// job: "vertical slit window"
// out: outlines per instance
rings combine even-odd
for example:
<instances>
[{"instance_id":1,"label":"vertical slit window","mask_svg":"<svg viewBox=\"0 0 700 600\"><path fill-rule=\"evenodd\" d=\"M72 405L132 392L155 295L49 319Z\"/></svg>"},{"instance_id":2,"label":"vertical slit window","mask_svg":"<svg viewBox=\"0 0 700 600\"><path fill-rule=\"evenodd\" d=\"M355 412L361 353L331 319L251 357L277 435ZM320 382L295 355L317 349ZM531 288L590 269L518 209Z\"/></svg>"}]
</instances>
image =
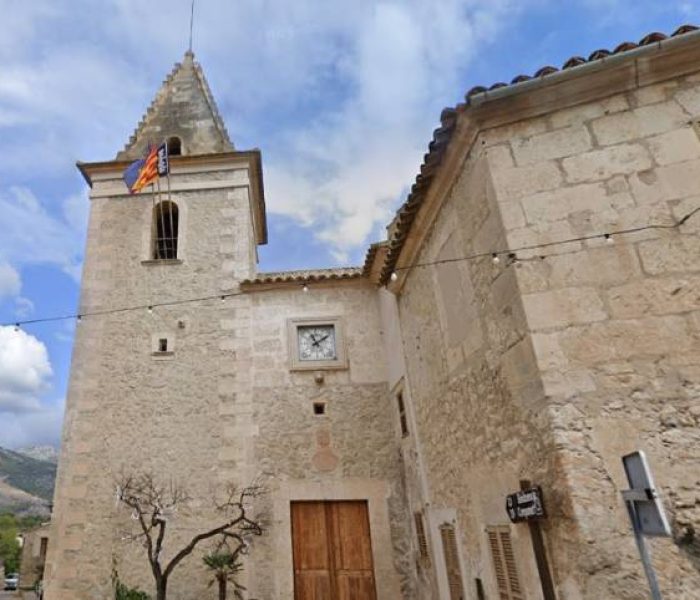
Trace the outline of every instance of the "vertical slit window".
<instances>
[{"instance_id":1,"label":"vertical slit window","mask_svg":"<svg viewBox=\"0 0 700 600\"><path fill-rule=\"evenodd\" d=\"M407 437L409 433L408 429L406 412L405 405L402 392L399 392L396 397L397 399L401 432L402 437Z\"/></svg>"},{"instance_id":2,"label":"vertical slit window","mask_svg":"<svg viewBox=\"0 0 700 600\"><path fill-rule=\"evenodd\" d=\"M178 246L178 229L179 213L177 205L173 202L169 201L163 201L156 205L154 209L154 222L153 226L154 234L154 246L153 244L154 259L161 260L176 259Z\"/></svg>"}]
</instances>

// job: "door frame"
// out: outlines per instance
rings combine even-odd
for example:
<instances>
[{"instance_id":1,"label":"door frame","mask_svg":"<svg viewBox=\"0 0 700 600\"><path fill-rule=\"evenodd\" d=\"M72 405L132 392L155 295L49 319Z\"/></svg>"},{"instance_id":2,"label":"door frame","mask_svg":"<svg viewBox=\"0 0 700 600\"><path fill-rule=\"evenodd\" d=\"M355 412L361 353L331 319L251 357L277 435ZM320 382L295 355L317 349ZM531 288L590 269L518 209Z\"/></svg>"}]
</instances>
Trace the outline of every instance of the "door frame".
<instances>
[{"instance_id":1,"label":"door frame","mask_svg":"<svg viewBox=\"0 0 700 600\"><path fill-rule=\"evenodd\" d=\"M291 502L296 501L342 501L362 500L367 502L371 544L377 600L395 600L402 597L399 575L394 566L394 544L392 543L388 503L391 488L387 482L368 479L359 478L324 482L316 482L293 480L281 482L278 490L273 493L274 547L274 562L277 581L278 597L294 598L294 577L293 550L291 526Z\"/></svg>"}]
</instances>

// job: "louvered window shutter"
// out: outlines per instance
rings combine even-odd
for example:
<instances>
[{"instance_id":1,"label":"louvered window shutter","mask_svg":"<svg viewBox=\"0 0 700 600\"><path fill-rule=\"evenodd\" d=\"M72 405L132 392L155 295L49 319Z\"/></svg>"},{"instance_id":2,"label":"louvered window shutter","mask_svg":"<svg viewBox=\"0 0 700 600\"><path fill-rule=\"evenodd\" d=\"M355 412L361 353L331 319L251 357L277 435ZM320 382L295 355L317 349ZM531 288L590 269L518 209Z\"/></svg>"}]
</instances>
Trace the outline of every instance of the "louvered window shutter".
<instances>
[{"instance_id":1,"label":"louvered window shutter","mask_svg":"<svg viewBox=\"0 0 700 600\"><path fill-rule=\"evenodd\" d=\"M500 600L524 600L525 597L519 580L509 527L505 526L487 528L487 534L492 557L498 592Z\"/></svg>"},{"instance_id":2,"label":"louvered window shutter","mask_svg":"<svg viewBox=\"0 0 700 600\"><path fill-rule=\"evenodd\" d=\"M440 531L448 582L450 593L450 600L464 600L464 592L459 561L457 543L455 529L453 525L445 524L440 527Z\"/></svg>"},{"instance_id":3,"label":"louvered window shutter","mask_svg":"<svg viewBox=\"0 0 700 600\"><path fill-rule=\"evenodd\" d=\"M416 531L418 546L421 560L426 567L430 564L430 559L424 523L423 514L420 512L415 512L414 516Z\"/></svg>"}]
</instances>

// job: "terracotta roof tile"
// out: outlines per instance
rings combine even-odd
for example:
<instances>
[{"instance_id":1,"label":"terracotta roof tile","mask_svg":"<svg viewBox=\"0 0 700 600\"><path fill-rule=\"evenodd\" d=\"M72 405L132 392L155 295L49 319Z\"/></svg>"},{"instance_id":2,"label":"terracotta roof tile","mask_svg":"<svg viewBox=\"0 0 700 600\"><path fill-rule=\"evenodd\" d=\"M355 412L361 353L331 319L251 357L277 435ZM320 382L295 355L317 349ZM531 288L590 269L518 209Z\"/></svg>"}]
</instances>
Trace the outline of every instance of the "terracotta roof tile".
<instances>
[{"instance_id":1,"label":"terracotta roof tile","mask_svg":"<svg viewBox=\"0 0 700 600\"><path fill-rule=\"evenodd\" d=\"M388 241L388 252L379 283L386 284L394 269L405 240L432 178L437 169L450 142L455 128L458 114L467 108L473 96L495 89L515 86L535 78L546 77L560 70L553 66L546 66L539 69L533 76L522 74L512 79L511 84L497 83L488 88L483 86L475 86L468 91L465 96L466 103L453 108L445 108L441 114L441 126L435 130L417 177L405 202L398 210L391 227L393 233ZM643 37L638 44L631 42L623 42L612 51L605 49L596 50L586 59L580 56L573 56L563 63L562 70L567 70L611 56L633 50L639 47L659 42L669 37L662 33L654 32ZM695 25L683 25L673 32L670 37L674 37L698 30ZM371 247L365 262L365 271L370 262Z\"/></svg>"},{"instance_id":2,"label":"terracotta roof tile","mask_svg":"<svg viewBox=\"0 0 700 600\"><path fill-rule=\"evenodd\" d=\"M250 286L276 284L277 283L300 283L298 284L318 282L357 279L364 276L363 268L359 267L348 267L344 268L319 269L311 270L301 270L277 272L267 272L259 273L257 277L253 279L246 279L241 282L242 287Z\"/></svg>"}]
</instances>

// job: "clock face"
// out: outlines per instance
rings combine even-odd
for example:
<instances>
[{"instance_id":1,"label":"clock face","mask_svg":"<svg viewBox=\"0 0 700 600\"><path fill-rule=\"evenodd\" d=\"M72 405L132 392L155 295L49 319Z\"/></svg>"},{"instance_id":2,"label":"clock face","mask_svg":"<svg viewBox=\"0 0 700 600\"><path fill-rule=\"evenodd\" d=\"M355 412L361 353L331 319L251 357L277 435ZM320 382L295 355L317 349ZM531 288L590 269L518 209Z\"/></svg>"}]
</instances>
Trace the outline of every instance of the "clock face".
<instances>
[{"instance_id":1,"label":"clock face","mask_svg":"<svg viewBox=\"0 0 700 600\"><path fill-rule=\"evenodd\" d=\"M299 326L297 329L299 356L299 360L304 361L312 361L337 360L335 334L334 325L314 325L312 326Z\"/></svg>"}]
</instances>

